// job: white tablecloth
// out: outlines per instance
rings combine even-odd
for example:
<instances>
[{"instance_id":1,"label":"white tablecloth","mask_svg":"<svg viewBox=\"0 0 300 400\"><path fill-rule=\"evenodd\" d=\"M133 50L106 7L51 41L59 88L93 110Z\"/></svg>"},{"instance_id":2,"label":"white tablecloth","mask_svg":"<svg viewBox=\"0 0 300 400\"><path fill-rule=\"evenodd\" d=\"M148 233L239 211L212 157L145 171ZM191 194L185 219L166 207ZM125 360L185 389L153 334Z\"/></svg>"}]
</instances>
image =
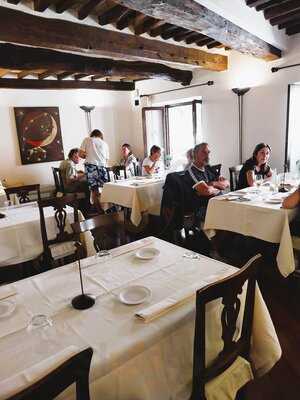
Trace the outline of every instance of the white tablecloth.
<instances>
[{"instance_id":1,"label":"white tablecloth","mask_svg":"<svg viewBox=\"0 0 300 400\"><path fill-rule=\"evenodd\" d=\"M250 191L250 197L253 196L253 200L247 202L231 201L224 200L227 196L215 197L209 201L204 226L204 230L224 230L238 233L273 243L279 243L279 250L277 256L277 261L278 267L282 275L286 277L295 270L295 265L292 241L289 226L289 222L295 214L295 210L286 210L281 208L281 204L271 204L267 201L275 197L265 189L261 191L261 195L257 196ZM279 193L275 196L283 197L287 195Z\"/></svg>"},{"instance_id":2,"label":"white tablecloth","mask_svg":"<svg viewBox=\"0 0 300 400\"><path fill-rule=\"evenodd\" d=\"M162 196L162 189L164 182L164 178L158 179L152 178L142 180L132 179L108 183L104 184L103 190L101 196L101 202L117 204L131 209L131 220L134 225L138 226L141 221L142 216L142 212L148 211L150 214L159 215Z\"/></svg>"},{"instance_id":3,"label":"white tablecloth","mask_svg":"<svg viewBox=\"0 0 300 400\"><path fill-rule=\"evenodd\" d=\"M81 291L76 263L65 266L13 284L18 293L14 298L17 303L17 308L10 318L0 319L0 386L1 381L70 346L77 346L81 349L91 345L94 350L90 375L91 393L92 399L141 399L146 400L179 399L188 398L191 386L195 307L195 299L149 323L144 323L133 315L147 305L128 306L120 303L117 296L121 288L130 284L140 284L152 289L152 300L147 304L154 304L193 283L199 282L199 287L215 280L219 277L233 273L236 269L218 261L201 256L198 261L182 257L186 250L155 238L148 238L134 243L137 245L146 245L157 248L160 252L157 258L147 261L138 260L134 255L135 251L131 244L112 251L113 258L103 263L92 264L98 259L92 258L83 261L83 281L87 292L95 294L97 298L95 306L85 311L74 310L69 306L71 298ZM281 349L270 316L258 289L256 295L251 356L253 369L260 375L268 371L281 356ZM207 361L212 360L221 349L221 339L217 334L218 330L216 326L220 309L218 304L212 302L207 317ZM53 319L53 326L28 332L25 327L30 317L38 313L45 313ZM65 397L74 399L74 395L70 393Z\"/></svg>"},{"instance_id":4,"label":"white tablecloth","mask_svg":"<svg viewBox=\"0 0 300 400\"><path fill-rule=\"evenodd\" d=\"M33 259L39 256L43 250L43 246L40 227L40 219L38 206L36 202L33 202L18 206L12 206L5 209L0 209L0 212L4 213L6 217L0 220L0 267L23 262ZM56 237L57 227L54 215L53 207L49 207L44 210L46 223L47 232L50 238ZM95 254L91 233L84 234L84 240L87 250L88 255ZM69 219L74 210L69 206L67 209Z\"/></svg>"}]
</instances>

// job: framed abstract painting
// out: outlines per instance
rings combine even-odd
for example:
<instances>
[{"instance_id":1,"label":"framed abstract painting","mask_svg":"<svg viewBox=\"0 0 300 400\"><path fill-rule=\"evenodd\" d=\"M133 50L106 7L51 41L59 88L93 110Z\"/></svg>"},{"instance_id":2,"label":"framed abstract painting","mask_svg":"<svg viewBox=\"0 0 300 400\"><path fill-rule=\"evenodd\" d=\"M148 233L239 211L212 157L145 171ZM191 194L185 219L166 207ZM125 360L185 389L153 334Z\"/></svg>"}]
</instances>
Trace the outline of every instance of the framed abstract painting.
<instances>
[{"instance_id":1,"label":"framed abstract painting","mask_svg":"<svg viewBox=\"0 0 300 400\"><path fill-rule=\"evenodd\" d=\"M64 155L63 146L60 123L59 111L59 107L16 107L14 108L19 145L22 164L29 164L64 160Z\"/></svg>"}]
</instances>

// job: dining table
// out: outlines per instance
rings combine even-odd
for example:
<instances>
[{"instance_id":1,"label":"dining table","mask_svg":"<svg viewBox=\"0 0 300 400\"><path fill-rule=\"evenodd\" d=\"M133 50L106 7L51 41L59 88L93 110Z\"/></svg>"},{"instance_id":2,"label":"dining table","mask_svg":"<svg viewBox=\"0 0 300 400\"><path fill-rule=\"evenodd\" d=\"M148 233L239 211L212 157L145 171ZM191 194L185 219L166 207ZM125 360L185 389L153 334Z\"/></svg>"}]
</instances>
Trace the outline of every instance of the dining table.
<instances>
[{"instance_id":1,"label":"dining table","mask_svg":"<svg viewBox=\"0 0 300 400\"><path fill-rule=\"evenodd\" d=\"M131 209L131 213L130 220L135 226L139 225L142 219L142 213L147 212L154 215L160 215L160 208L165 178L164 176L157 176L153 175L148 177L136 177L127 179L117 180L113 182L109 182L104 184L101 195L101 202L106 203L112 203Z\"/></svg>"},{"instance_id":2,"label":"dining table","mask_svg":"<svg viewBox=\"0 0 300 400\"><path fill-rule=\"evenodd\" d=\"M91 399L121 400L134 399L152 400L173 399L188 399L191 391L195 308L195 294L197 289L235 273L237 269L227 264L201 255L154 237L148 237L111 250L109 256L103 258L94 256L81 260L82 277L84 290L96 299L95 306L83 311L72 308L71 299L80 293L80 282L77 262L7 285L0 287L0 302L11 301L15 306L11 313L0 319L0 389L0 400L5 398L3 393L12 394L16 389L15 382L26 376L27 384L38 378L37 369L45 360L73 349L94 348L90 374L90 385ZM257 377L269 371L281 356L281 348L269 313L258 286L256 290L250 357L252 370ZM208 305L206 311L206 363L211 362L223 348L220 332L220 315L222 308L221 301L215 300ZM128 293L136 287L147 289L147 295L141 304L130 304L130 297L124 300L124 293ZM32 318L43 315L49 323L45 326L32 328ZM75 399L74 389L70 388L58 398ZM242 321L238 320L236 335L240 333Z\"/></svg>"},{"instance_id":3,"label":"dining table","mask_svg":"<svg viewBox=\"0 0 300 400\"><path fill-rule=\"evenodd\" d=\"M18 264L34 259L43 253L43 244L41 234L39 209L37 202L29 202L0 208L0 213L4 215L0 220L0 267ZM45 207L45 217L46 227L49 238L54 238L58 231L57 224L55 219L53 207ZM86 232L81 238L89 256L95 254L91 232ZM67 216L66 222L67 230L71 232L71 227L70 225L73 221L73 208L69 207L66 208ZM80 211L79 217L82 221L83 217Z\"/></svg>"},{"instance_id":4,"label":"dining table","mask_svg":"<svg viewBox=\"0 0 300 400\"><path fill-rule=\"evenodd\" d=\"M240 190L216 197L210 199L208 205L203 229L210 238L214 236L217 230L229 231L259 239L271 243L279 245L276 259L279 270L283 277L290 275L295 269L295 263L292 238L289 226L290 221L293 219L296 213L296 209L286 209L282 208L282 200L291 193L290 192L284 193L272 191L273 187L270 185L257 188L251 187Z\"/></svg>"}]
</instances>

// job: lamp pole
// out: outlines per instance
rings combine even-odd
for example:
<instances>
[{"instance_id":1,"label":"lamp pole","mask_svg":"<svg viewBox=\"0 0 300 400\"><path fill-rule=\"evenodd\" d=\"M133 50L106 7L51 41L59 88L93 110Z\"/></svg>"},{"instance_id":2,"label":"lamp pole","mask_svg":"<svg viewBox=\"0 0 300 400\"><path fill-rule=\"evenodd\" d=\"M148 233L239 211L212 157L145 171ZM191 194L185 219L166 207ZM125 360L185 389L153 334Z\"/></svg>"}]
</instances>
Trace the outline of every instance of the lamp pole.
<instances>
[{"instance_id":1,"label":"lamp pole","mask_svg":"<svg viewBox=\"0 0 300 400\"><path fill-rule=\"evenodd\" d=\"M86 120L87 126L88 134L90 134L92 130L91 119L91 111L95 109L95 106L80 106L80 107L85 113Z\"/></svg>"},{"instance_id":2,"label":"lamp pole","mask_svg":"<svg viewBox=\"0 0 300 400\"><path fill-rule=\"evenodd\" d=\"M242 164L243 162L243 96L251 89L249 88L242 88L244 89L237 88L233 88L232 90L238 97L238 109L239 129L239 163Z\"/></svg>"}]
</instances>

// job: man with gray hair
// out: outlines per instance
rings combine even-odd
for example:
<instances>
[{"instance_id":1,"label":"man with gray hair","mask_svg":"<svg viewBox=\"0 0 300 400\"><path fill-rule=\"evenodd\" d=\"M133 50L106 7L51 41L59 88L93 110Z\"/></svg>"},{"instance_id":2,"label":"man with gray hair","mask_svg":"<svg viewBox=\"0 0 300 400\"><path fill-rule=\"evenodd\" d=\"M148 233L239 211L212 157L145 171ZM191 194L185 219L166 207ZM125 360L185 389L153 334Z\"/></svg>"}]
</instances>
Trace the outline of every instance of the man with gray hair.
<instances>
[{"instance_id":1,"label":"man with gray hair","mask_svg":"<svg viewBox=\"0 0 300 400\"><path fill-rule=\"evenodd\" d=\"M185 180L191 187L193 191L193 202L199 211L198 213L201 220L204 220L208 202L210 198L219 195L221 191L229 187L229 183L223 176L218 176L215 170L209 166L209 157L210 151L208 143L203 142L194 147L194 161L188 168L185 173Z\"/></svg>"}]
</instances>

